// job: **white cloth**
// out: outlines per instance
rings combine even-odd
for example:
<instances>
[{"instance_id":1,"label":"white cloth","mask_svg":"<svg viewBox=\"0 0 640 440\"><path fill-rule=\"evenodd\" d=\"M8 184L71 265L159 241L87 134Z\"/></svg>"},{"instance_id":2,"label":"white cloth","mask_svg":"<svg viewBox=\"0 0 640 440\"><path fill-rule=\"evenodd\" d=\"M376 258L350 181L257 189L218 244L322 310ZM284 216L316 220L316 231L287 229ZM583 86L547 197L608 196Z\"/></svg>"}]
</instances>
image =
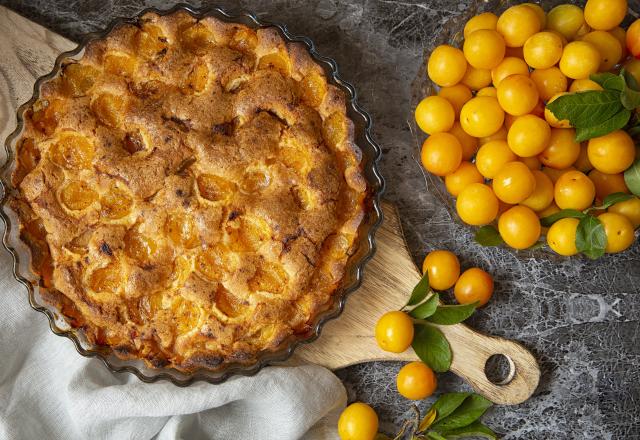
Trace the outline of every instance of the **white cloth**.
<instances>
[{"instance_id":1,"label":"white cloth","mask_svg":"<svg viewBox=\"0 0 640 440\"><path fill-rule=\"evenodd\" d=\"M43 439L112 439L116 440L133 439L243 439L333 439L337 437L336 427L339 414L346 402L346 392L339 379L328 370L319 366L273 367L264 369L255 377L237 377L217 386L200 382L183 389L165 381L147 385L128 373L111 374L99 360L84 358L76 352L70 340L56 336L49 330L46 317L29 307L25 288L13 279L11 273L12 259L5 250L0 249L0 396L0 439L38 440Z\"/></svg>"}]
</instances>

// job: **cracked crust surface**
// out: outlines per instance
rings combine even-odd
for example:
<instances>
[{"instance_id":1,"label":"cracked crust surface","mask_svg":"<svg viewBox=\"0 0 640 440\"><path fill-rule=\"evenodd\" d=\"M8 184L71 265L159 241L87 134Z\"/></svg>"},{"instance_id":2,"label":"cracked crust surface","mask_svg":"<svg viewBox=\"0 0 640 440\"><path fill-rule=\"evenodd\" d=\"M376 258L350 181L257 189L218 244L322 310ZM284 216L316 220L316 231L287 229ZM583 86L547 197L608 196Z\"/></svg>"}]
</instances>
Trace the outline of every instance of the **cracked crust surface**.
<instances>
[{"instance_id":1,"label":"cracked crust surface","mask_svg":"<svg viewBox=\"0 0 640 440\"><path fill-rule=\"evenodd\" d=\"M329 306L341 280L365 213L366 182L362 174L360 151L353 141L353 123L347 118L344 94L330 83L303 46L285 43L274 28L255 29L210 18L196 20L185 12L162 16L147 13L137 24L118 27L105 39L89 43L82 58L66 63L57 77L42 85L40 99L26 112L25 129L19 141L13 183L20 191L12 203L21 220L21 237L31 249L33 267L48 295L71 325L81 329L91 343L112 348L119 357L144 359L152 367L170 366L186 372L200 368L215 369L232 362L252 363L260 352L280 349L292 335L308 333L316 315Z\"/></svg>"}]
</instances>

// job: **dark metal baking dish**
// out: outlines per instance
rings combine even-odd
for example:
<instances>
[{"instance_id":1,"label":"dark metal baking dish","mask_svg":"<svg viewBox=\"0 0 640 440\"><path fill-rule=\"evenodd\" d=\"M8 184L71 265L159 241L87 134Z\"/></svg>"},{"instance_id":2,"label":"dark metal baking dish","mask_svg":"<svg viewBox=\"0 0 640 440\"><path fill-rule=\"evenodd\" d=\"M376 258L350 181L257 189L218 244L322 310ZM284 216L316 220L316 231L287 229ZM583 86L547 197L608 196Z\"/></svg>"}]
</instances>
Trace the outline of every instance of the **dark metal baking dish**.
<instances>
[{"instance_id":1,"label":"dark metal baking dish","mask_svg":"<svg viewBox=\"0 0 640 440\"><path fill-rule=\"evenodd\" d=\"M260 19L253 13L245 11L229 12L218 7L198 9L180 3L169 10L145 9L136 17L115 19L106 30L87 35L79 46L73 50L59 54L52 71L35 82L33 98L17 110L17 129L6 139L7 160L0 173L0 187L2 191L2 201L0 214L6 226L2 244L13 256L13 272L16 279L27 288L31 307L47 316L51 330L57 335L69 338L82 356L99 358L108 369L114 372L130 372L146 383L166 379L179 386L186 386L200 380L219 384L233 375L253 375L266 365L286 360L300 344L309 343L318 338L324 323L341 315L348 295L359 287L362 281L364 266L372 257L375 251L375 233L382 221L380 198L385 185L378 168L382 150L372 138L372 121L370 115L359 106L355 88L339 76L337 62L318 53L312 40L307 37L292 34L285 25L270 22ZM368 214L359 229L357 249L348 261L345 276L339 289L334 295L333 305L318 315L309 332L291 337L276 351L259 353L255 364L228 364L218 371L199 370L193 373L186 374L173 369L155 369L147 367L141 360L123 360L104 347L91 346L80 331L71 327L59 313L43 299L39 285L39 278L30 271L30 252L24 243L20 240L17 215L6 202L16 190L11 184L11 176L16 164L15 158L16 142L22 133L24 113L38 98L41 85L58 74L64 60L81 56L88 42L103 38L116 27L126 23L133 24L144 14L149 12L166 15L181 10L186 11L198 19L210 16L229 22L241 23L254 28L272 27L277 29L287 42L299 43L305 46L314 60L325 69L329 82L343 90L347 99L347 111L355 126L355 140L363 154L363 167L370 191Z\"/></svg>"}]
</instances>

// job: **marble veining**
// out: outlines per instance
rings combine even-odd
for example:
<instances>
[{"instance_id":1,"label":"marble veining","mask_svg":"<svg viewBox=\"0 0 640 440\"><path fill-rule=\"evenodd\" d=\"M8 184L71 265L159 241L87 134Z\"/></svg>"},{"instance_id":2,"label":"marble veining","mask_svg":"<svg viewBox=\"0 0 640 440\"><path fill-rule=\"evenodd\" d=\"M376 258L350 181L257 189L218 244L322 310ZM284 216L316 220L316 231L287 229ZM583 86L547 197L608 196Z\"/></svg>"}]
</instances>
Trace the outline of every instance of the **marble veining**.
<instances>
[{"instance_id":1,"label":"marble veining","mask_svg":"<svg viewBox=\"0 0 640 440\"><path fill-rule=\"evenodd\" d=\"M321 53L334 57L339 63L342 75L357 86L361 104L374 116L376 137L384 150L382 169L388 183L387 197L398 205L409 246L417 262L430 250L445 247L459 254L464 267L480 266L494 274L497 288L492 302L470 319L470 324L479 330L520 341L535 353L540 362L543 374L539 389L529 401L516 407L497 406L485 416L486 423L508 439L640 439L640 346L637 342L640 330L640 244L625 254L606 258L596 263L585 260L523 259L504 249L483 248L473 243L470 229L452 221L449 213L431 193L412 155L415 147L407 122L410 117L410 84L423 64L423 53L447 19L465 12L470 2L459 0L398 1L392 0L288 0L284 1L244 0L239 2L221 1L215 4L231 8L242 7L274 20L288 24L291 30L314 38ZM2 4L69 38L77 40L85 33L102 28L115 17L134 15L145 7L168 8L173 3L162 0L0 0ZM352 398L373 404L381 417L381 428L391 434L409 414L410 404L395 391L395 376L401 365L397 363L368 363L338 371ZM439 393L469 388L453 374L440 375ZM434 399L419 403L420 408L426 408ZM633 10L640 11L636 0L630 2ZM194 1L194 7L207 3Z\"/></svg>"}]
</instances>

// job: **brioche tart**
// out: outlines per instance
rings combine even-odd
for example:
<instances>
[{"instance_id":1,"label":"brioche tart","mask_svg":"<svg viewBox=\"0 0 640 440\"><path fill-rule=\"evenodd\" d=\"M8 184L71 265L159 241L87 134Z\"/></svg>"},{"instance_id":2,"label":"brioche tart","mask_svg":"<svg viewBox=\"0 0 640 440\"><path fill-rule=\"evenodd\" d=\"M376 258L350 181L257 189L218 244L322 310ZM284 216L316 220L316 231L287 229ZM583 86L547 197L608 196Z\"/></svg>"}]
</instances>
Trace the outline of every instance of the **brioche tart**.
<instances>
[{"instance_id":1,"label":"brioche tart","mask_svg":"<svg viewBox=\"0 0 640 440\"><path fill-rule=\"evenodd\" d=\"M325 71L310 55L305 46L284 40L276 27L256 28L211 17L196 18L184 10L165 15L147 12L134 23L119 25L104 37L87 43L80 58L63 60L57 73L40 84L38 97L25 110L20 133L15 139L15 165L12 171L8 204L18 218L20 239L29 248L31 272L36 276L40 295L91 344L124 359L142 359L149 368L172 368L182 372L223 369L228 364L255 364L262 353L279 351L297 335L310 335L319 315L333 307L350 259L362 238L362 226L372 208L372 189L363 169L362 153L354 140L354 124L347 112L347 99L341 89L329 82Z\"/></svg>"}]
</instances>

